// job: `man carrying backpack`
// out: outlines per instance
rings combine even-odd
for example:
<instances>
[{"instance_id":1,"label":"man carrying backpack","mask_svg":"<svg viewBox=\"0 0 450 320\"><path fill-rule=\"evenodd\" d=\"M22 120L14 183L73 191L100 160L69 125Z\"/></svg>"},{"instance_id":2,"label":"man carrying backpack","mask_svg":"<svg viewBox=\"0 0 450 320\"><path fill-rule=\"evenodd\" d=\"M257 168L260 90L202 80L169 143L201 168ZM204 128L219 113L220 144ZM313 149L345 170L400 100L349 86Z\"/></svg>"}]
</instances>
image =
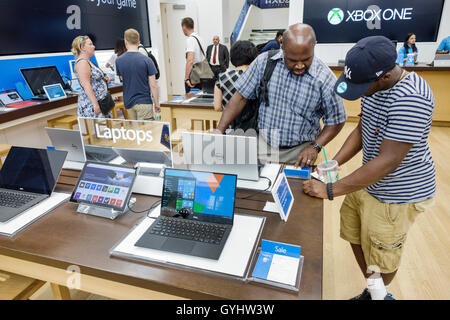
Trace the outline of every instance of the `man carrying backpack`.
<instances>
[{"instance_id":1,"label":"man carrying backpack","mask_svg":"<svg viewBox=\"0 0 450 320\"><path fill-rule=\"evenodd\" d=\"M336 78L330 69L320 60L314 56L314 50L316 39L314 31L309 25L301 24L291 25L283 35L282 50L261 54L238 80L235 85L237 91L226 106L217 128L223 134L231 122L238 117L249 99L260 99L257 126L260 135L272 150L278 151L279 161L286 163L293 163L297 166L310 166L314 164L321 149L337 135L343 127L346 120L346 112L341 98L334 93L334 85ZM322 129L320 123L321 118L324 124Z\"/></svg>"}]
</instances>

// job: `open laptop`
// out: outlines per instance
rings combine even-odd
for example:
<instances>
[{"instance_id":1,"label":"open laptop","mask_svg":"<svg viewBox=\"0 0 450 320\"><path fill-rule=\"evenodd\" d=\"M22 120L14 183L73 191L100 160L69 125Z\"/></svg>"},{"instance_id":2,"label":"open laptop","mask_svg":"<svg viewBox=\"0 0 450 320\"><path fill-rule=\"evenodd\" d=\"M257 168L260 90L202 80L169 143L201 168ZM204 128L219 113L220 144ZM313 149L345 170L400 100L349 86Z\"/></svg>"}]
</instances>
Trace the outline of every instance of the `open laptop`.
<instances>
[{"instance_id":1,"label":"open laptop","mask_svg":"<svg viewBox=\"0 0 450 320\"><path fill-rule=\"evenodd\" d=\"M47 198L50 197L55 187L67 155L67 151L47 150L12 146L6 158L3 166L0 172L0 222L4 223Z\"/></svg>"},{"instance_id":2,"label":"open laptop","mask_svg":"<svg viewBox=\"0 0 450 320\"><path fill-rule=\"evenodd\" d=\"M55 149L60 150L67 151L68 153L66 160L68 161L81 162L86 162L85 152L83 147L82 136L80 131L76 130L65 129L59 128L50 128L46 127L45 129Z\"/></svg>"},{"instance_id":3,"label":"open laptop","mask_svg":"<svg viewBox=\"0 0 450 320\"><path fill-rule=\"evenodd\" d=\"M37 104L37 102L26 100L23 99L17 90L13 89L8 90L0 91L0 104L10 108L17 108L29 106Z\"/></svg>"},{"instance_id":4,"label":"open laptop","mask_svg":"<svg viewBox=\"0 0 450 320\"><path fill-rule=\"evenodd\" d=\"M118 158L120 156L111 148L113 147L102 146L88 145L84 145L86 159L91 161L106 162L110 162Z\"/></svg>"},{"instance_id":5,"label":"open laptop","mask_svg":"<svg viewBox=\"0 0 450 320\"><path fill-rule=\"evenodd\" d=\"M247 180L258 181L260 177L260 172L263 166L258 162L257 151L257 138L250 136L225 135L191 132L182 132L182 141L184 153L184 159L189 169L196 170L236 174L239 179Z\"/></svg>"},{"instance_id":6,"label":"open laptop","mask_svg":"<svg viewBox=\"0 0 450 320\"><path fill-rule=\"evenodd\" d=\"M446 67L450 66L450 54L436 54L434 59L433 63L435 67Z\"/></svg>"},{"instance_id":7,"label":"open laptop","mask_svg":"<svg viewBox=\"0 0 450 320\"><path fill-rule=\"evenodd\" d=\"M146 162L150 163L163 164L168 167L172 167L172 162L167 152L160 150L145 150L139 149L117 148L113 148L114 151L125 160L128 164L135 164L139 162Z\"/></svg>"},{"instance_id":8,"label":"open laptop","mask_svg":"<svg viewBox=\"0 0 450 320\"><path fill-rule=\"evenodd\" d=\"M206 98L212 98L214 97L214 93L215 79L203 78L200 79L201 86L203 93L201 96L201 97Z\"/></svg>"},{"instance_id":9,"label":"open laptop","mask_svg":"<svg viewBox=\"0 0 450 320\"><path fill-rule=\"evenodd\" d=\"M215 173L170 169L166 168L165 172L161 205L161 214L138 241L135 246L213 259L218 260L233 226L235 196L237 179L236 175L231 175Z\"/></svg>"}]
</instances>

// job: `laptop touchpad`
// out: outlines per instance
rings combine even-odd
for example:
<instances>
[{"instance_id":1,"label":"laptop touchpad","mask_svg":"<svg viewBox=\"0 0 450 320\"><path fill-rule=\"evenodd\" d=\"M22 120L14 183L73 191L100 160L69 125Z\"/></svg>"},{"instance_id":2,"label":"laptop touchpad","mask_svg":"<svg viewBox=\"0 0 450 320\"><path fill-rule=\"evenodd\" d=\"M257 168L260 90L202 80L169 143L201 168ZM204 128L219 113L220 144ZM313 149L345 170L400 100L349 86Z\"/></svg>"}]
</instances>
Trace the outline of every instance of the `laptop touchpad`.
<instances>
[{"instance_id":1,"label":"laptop touchpad","mask_svg":"<svg viewBox=\"0 0 450 320\"><path fill-rule=\"evenodd\" d=\"M170 238L165 241L165 242L160 249L168 251L186 254L190 253L195 245L195 242L190 241L181 239L174 239Z\"/></svg>"}]
</instances>

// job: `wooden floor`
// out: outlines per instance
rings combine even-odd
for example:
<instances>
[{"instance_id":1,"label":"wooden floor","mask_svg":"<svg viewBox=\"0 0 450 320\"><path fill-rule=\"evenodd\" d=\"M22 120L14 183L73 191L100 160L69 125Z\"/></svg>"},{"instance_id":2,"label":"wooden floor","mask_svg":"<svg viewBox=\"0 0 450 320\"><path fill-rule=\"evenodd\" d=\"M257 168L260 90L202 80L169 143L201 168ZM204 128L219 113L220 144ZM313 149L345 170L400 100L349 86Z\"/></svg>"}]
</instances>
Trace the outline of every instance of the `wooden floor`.
<instances>
[{"instance_id":1,"label":"wooden floor","mask_svg":"<svg viewBox=\"0 0 450 320\"><path fill-rule=\"evenodd\" d=\"M450 128L440 127L432 127L430 137L430 144L437 171L437 187L436 204L431 210L420 215L411 229L408 236L402 261L397 277L393 281L389 289L396 299L450 299L450 207L447 197L450 193L450 166L448 160L449 152ZM326 200L324 206L324 254L323 277L323 299L347 299L360 293L365 286L365 281L354 258L348 243L339 237L339 209L344 197L340 197L332 201ZM336 139L329 144L326 149L329 159L334 156L350 132L355 128L356 124L349 121ZM341 168L341 178L361 166L361 153ZM47 284L34 294L30 299L52 299L51 287ZM102 297L75 290L71 290L72 299L104 299ZM0 291L8 289L0 287Z\"/></svg>"},{"instance_id":2,"label":"wooden floor","mask_svg":"<svg viewBox=\"0 0 450 320\"><path fill-rule=\"evenodd\" d=\"M447 201L450 194L450 165L448 161L449 153L450 128L440 127L432 127L429 140L432 154L436 166L437 186L436 204L431 210L420 215L410 230L400 268L396 277L390 285L389 290L396 299L450 299L450 205ZM361 293L366 284L354 257L349 244L339 237L339 227L340 221L339 210L344 198L340 197L332 201L326 200L324 204L324 255L323 278L323 299L347 299ZM348 122L337 138L332 141L326 148L328 158L333 157L344 142L349 133L356 127L356 123ZM341 176L342 178L361 166L362 153L361 153L342 167Z\"/></svg>"}]
</instances>

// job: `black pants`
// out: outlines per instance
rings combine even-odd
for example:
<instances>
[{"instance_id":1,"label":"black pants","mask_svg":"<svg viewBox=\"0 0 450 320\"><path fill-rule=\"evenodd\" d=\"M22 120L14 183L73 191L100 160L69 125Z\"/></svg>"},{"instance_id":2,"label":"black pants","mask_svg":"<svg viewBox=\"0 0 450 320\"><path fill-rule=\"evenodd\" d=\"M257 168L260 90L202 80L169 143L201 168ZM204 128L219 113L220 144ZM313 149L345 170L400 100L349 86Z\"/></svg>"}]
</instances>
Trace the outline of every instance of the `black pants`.
<instances>
[{"instance_id":1,"label":"black pants","mask_svg":"<svg viewBox=\"0 0 450 320\"><path fill-rule=\"evenodd\" d=\"M227 70L223 70L221 66L211 65L210 64L211 69L214 74L215 78L215 80L217 80L220 73L224 72Z\"/></svg>"}]
</instances>

